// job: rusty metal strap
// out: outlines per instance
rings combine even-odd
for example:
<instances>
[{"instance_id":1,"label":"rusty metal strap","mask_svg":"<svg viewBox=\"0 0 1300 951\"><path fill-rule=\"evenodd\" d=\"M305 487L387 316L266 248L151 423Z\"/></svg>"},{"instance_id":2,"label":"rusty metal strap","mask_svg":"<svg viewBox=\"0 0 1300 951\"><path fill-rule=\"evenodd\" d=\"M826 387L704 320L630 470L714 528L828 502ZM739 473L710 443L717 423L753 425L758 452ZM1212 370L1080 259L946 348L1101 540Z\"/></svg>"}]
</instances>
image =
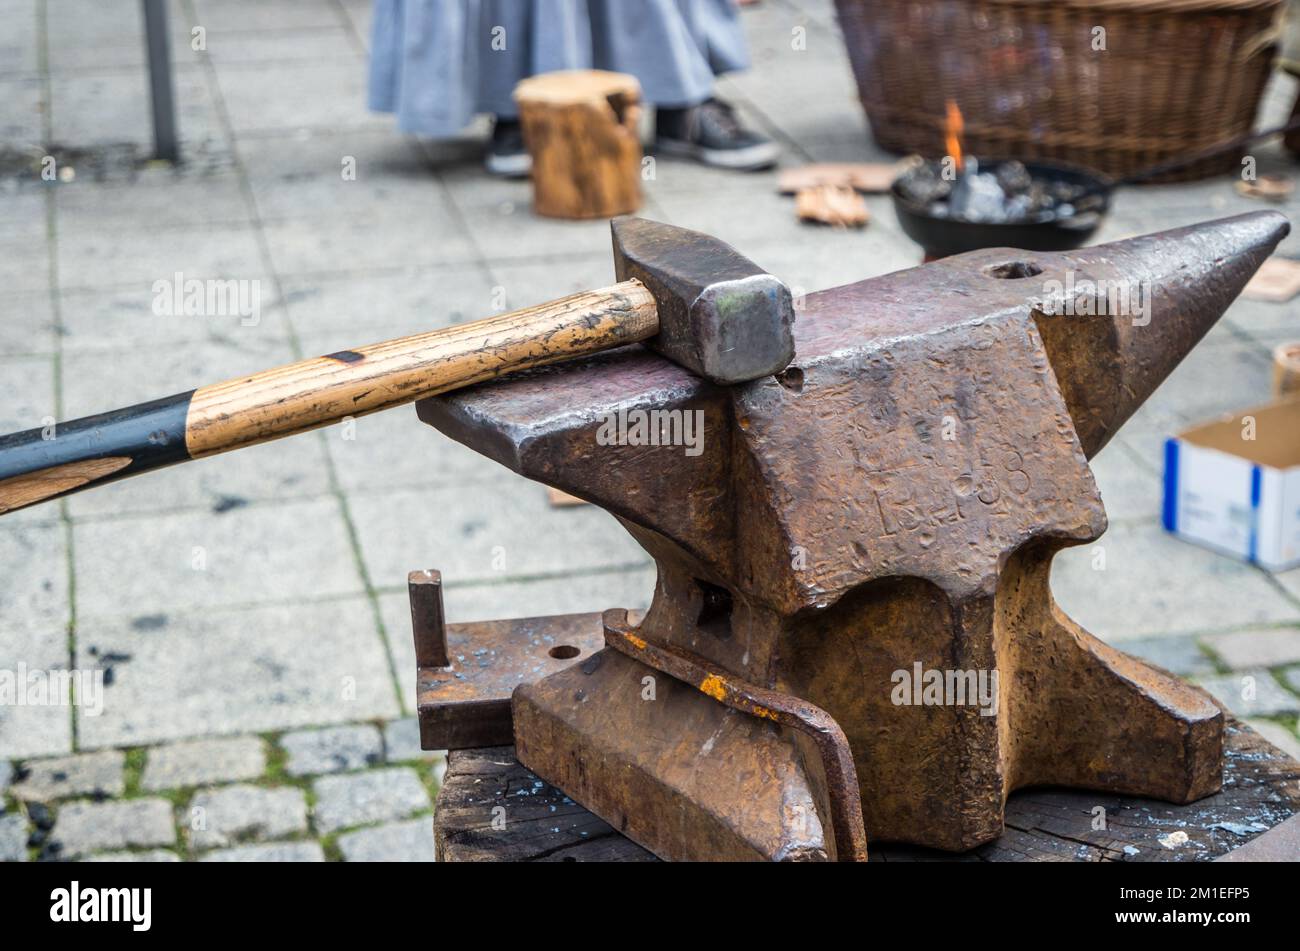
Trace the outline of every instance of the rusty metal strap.
<instances>
[{"instance_id":1,"label":"rusty metal strap","mask_svg":"<svg viewBox=\"0 0 1300 951\"><path fill-rule=\"evenodd\" d=\"M614 609L603 613L605 644L653 669L689 685L729 708L799 731L810 738L818 749L825 775L837 858L841 861L867 861L867 842L855 767L847 738L837 723L826 711L804 700L740 680L696 654L678 648L651 642L634 633L624 610Z\"/></svg>"}]
</instances>

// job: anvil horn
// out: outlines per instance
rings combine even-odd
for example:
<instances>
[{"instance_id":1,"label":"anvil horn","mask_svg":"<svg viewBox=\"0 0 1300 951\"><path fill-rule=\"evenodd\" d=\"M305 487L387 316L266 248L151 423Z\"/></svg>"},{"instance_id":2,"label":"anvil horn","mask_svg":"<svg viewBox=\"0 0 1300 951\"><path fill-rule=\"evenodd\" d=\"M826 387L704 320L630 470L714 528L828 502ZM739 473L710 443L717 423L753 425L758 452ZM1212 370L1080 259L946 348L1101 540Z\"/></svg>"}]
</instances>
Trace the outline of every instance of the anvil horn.
<instances>
[{"instance_id":1,"label":"anvil horn","mask_svg":"<svg viewBox=\"0 0 1300 951\"><path fill-rule=\"evenodd\" d=\"M1207 333L1291 228L1285 216L1272 211L1250 213L1072 252L1033 258L1044 272L1033 279L1038 286L1051 281L1052 289L1035 312L1036 322L1086 455L1093 457Z\"/></svg>"}]
</instances>

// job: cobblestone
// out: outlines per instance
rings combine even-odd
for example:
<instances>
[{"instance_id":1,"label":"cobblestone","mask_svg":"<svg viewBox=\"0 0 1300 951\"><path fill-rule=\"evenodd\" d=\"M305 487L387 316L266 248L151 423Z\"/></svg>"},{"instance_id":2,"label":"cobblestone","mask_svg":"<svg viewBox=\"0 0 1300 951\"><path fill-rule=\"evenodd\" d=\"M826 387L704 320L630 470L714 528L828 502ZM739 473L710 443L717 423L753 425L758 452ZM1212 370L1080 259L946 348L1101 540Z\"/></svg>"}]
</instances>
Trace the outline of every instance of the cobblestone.
<instances>
[{"instance_id":1,"label":"cobblestone","mask_svg":"<svg viewBox=\"0 0 1300 951\"><path fill-rule=\"evenodd\" d=\"M178 863L182 860L176 852L164 849L150 849L137 851L122 851L99 853L84 857L81 861L95 863Z\"/></svg>"},{"instance_id":2,"label":"cobblestone","mask_svg":"<svg viewBox=\"0 0 1300 951\"><path fill-rule=\"evenodd\" d=\"M282 842L248 845L206 853L199 860L205 862L325 862L324 851L318 842L310 841L300 842Z\"/></svg>"},{"instance_id":3,"label":"cobblestone","mask_svg":"<svg viewBox=\"0 0 1300 951\"><path fill-rule=\"evenodd\" d=\"M1203 640L1228 667L1235 670L1259 667L1273 667L1300 662L1300 628L1272 628L1218 634L1207 636Z\"/></svg>"},{"instance_id":4,"label":"cobblestone","mask_svg":"<svg viewBox=\"0 0 1300 951\"><path fill-rule=\"evenodd\" d=\"M387 768L352 775L323 777L314 786L317 798L315 819L318 830L324 832L404 818L416 812L430 808L429 798L415 771L409 768Z\"/></svg>"},{"instance_id":5,"label":"cobblestone","mask_svg":"<svg viewBox=\"0 0 1300 951\"><path fill-rule=\"evenodd\" d=\"M22 815L16 813L0 814L0 862L25 862L27 858L27 849L28 833L25 820Z\"/></svg>"},{"instance_id":6,"label":"cobblestone","mask_svg":"<svg viewBox=\"0 0 1300 951\"><path fill-rule=\"evenodd\" d=\"M66 804L59 809L51 840L59 845L58 855L65 858L82 855L87 853L136 847L172 845L176 839L171 803L164 799L148 798L100 803L79 801Z\"/></svg>"},{"instance_id":7,"label":"cobblestone","mask_svg":"<svg viewBox=\"0 0 1300 951\"><path fill-rule=\"evenodd\" d=\"M1198 682L1217 699L1240 717L1262 717L1291 714L1300 711L1300 698L1279 685L1270 672L1264 669L1250 669L1227 675L1202 679ZM1253 688L1253 695L1242 695Z\"/></svg>"},{"instance_id":8,"label":"cobblestone","mask_svg":"<svg viewBox=\"0 0 1300 951\"><path fill-rule=\"evenodd\" d=\"M142 782L143 789L152 791L253 779L265 772L266 758L261 739L257 737L236 737L185 741L154 748L149 751Z\"/></svg>"},{"instance_id":9,"label":"cobblestone","mask_svg":"<svg viewBox=\"0 0 1300 951\"><path fill-rule=\"evenodd\" d=\"M44 760L34 760L25 764L25 771L11 787L10 792L17 798L30 801L47 802L65 798L90 795L117 796L124 792L124 753L112 750Z\"/></svg>"},{"instance_id":10,"label":"cobblestone","mask_svg":"<svg viewBox=\"0 0 1300 951\"><path fill-rule=\"evenodd\" d=\"M248 785L237 785L196 794L191 804L188 817L190 841L196 849L232 846L253 839L271 839L304 831L307 827L307 809L304 794L296 788L269 789Z\"/></svg>"},{"instance_id":11,"label":"cobblestone","mask_svg":"<svg viewBox=\"0 0 1300 951\"><path fill-rule=\"evenodd\" d=\"M432 820L429 816L415 819L351 832L339 836L338 843L345 860L351 862L428 862L434 860L434 844Z\"/></svg>"},{"instance_id":12,"label":"cobblestone","mask_svg":"<svg viewBox=\"0 0 1300 951\"><path fill-rule=\"evenodd\" d=\"M280 744L288 756L286 768L289 775L304 776L355 770L378 764L382 758L381 738L377 728L370 725L355 725L293 732L282 736Z\"/></svg>"}]
</instances>

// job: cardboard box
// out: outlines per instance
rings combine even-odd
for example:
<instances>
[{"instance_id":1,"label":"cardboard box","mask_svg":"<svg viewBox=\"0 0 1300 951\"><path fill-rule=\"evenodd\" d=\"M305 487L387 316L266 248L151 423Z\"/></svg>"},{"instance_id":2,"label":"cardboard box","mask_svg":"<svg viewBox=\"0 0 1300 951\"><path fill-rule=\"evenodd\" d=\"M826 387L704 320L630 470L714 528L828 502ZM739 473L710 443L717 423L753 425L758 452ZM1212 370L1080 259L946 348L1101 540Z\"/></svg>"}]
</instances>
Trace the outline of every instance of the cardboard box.
<instances>
[{"instance_id":1,"label":"cardboard box","mask_svg":"<svg viewBox=\"0 0 1300 951\"><path fill-rule=\"evenodd\" d=\"M1212 549L1253 562L1273 571L1300 565L1300 397L1256 407L1188 430L1166 441L1163 522L1167 531Z\"/></svg>"}]
</instances>

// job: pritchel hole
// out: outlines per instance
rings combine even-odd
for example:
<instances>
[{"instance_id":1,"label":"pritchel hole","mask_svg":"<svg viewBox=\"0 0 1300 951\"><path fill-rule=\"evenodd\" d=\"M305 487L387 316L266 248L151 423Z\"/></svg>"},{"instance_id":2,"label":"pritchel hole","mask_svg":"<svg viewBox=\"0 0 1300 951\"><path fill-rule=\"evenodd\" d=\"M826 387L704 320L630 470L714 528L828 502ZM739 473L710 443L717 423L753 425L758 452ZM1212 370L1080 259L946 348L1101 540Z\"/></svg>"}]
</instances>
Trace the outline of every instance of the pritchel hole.
<instances>
[{"instance_id":1,"label":"pritchel hole","mask_svg":"<svg viewBox=\"0 0 1300 951\"><path fill-rule=\"evenodd\" d=\"M557 645L549 650L549 656L556 659L570 659L576 657L580 654L580 649L571 645Z\"/></svg>"},{"instance_id":2,"label":"pritchel hole","mask_svg":"<svg viewBox=\"0 0 1300 951\"><path fill-rule=\"evenodd\" d=\"M1042 273L1042 269L1033 262L1022 262L1019 261L990 266L984 269L986 274L997 279L1021 279L1036 276Z\"/></svg>"},{"instance_id":3,"label":"pritchel hole","mask_svg":"<svg viewBox=\"0 0 1300 951\"><path fill-rule=\"evenodd\" d=\"M783 371L776 376L777 381L786 389L796 393L801 392L804 384L804 373L800 368L792 366Z\"/></svg>"},{"instance_id":4,"label":"pritchel hole","mask_svg":"<svg viewBox=\"0 0 1300 951\"><path fill-rule=\"evenodd\" d=\"M731 593L724 588L696 578L695 583L701 595L702 605L696 626L722 640L728 639L731 635L731 617L733 605Z\"/></svg>"}]
</instances>

